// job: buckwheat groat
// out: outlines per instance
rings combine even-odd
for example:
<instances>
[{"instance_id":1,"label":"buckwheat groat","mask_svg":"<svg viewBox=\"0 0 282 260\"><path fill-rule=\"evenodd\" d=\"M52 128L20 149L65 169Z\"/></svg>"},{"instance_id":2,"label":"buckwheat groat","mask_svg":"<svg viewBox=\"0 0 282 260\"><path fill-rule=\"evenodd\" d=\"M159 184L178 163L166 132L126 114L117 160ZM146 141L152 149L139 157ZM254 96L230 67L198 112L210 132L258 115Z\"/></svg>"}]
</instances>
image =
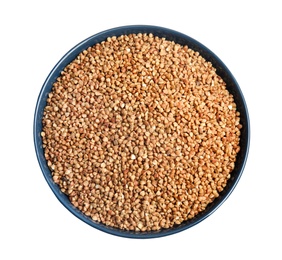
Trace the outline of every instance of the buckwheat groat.
<instances>
[{"instance_id":1,"label":"buckwheat groat","mask_svg":"<svg viewBox=\"0 0 282 260\"><path fill-rule=\"evenodd\" d=\"M84 51L62 71L61 75L54 84L44 111L42 136L46 159L52 172L54 182L58 184L61 190L68 195L72 204L95 221L125 230L148 231L171 227L195 216L217 197L224 188L234 167L239 148L240 128L240 119L232 96L226 89L225 83L216 73L215 68L195 51L165 39L156 37L151 34L132 34L126 36L112 37Z\"/></svg>"}]
</instances>

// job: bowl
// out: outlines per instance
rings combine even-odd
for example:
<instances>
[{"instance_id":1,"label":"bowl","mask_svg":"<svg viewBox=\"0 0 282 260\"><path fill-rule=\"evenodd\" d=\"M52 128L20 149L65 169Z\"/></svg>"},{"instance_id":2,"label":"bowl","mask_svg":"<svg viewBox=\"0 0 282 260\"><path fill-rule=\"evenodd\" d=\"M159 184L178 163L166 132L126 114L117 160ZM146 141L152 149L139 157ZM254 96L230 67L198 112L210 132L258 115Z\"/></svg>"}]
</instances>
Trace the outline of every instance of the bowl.
<instances>
[{"instance_id":1,"label":"bowl","mask_svg":"<svg viewBox=\"0 0 282 260\"><path fill-rule=\"evenodd\" d=\"M218 209L229 196L236 186L243 172L246 162L249 148L250 132L249 119L246 102L239 86L236 80L232 74L222 61L210 50L202 44L190 37L177 31L157 26L139 25L133 25L114 28L101 32L90 37L81 42L64 55L52 70L46 79L39 94L35 109L33 131L34 142L36 155L42 172L49 186L59 201L75 216L89 225L101 231L117 236L131 238L156 238L174 234L192 227L205 219ZM105 40L109 37L132 34L133 33L150 33L160 37L164 37L168 40L173 41L182 45L187 45L192 49L199 52L206 60L211 62L216 69L218 75L226 82L228 91L233 95L237 108L240 113L240 122L242 126L240 140L240 150L237 156L235 166L227 185L217 198L207 206L205 210L200 213L190 220L185 221L180 224L167 229L162 229L158 231L139 232L122 230L117 228L110 227L94 221L72 205L67 195L63 194L58 185L54 183L51 172L48 167L44 154L41 135L43 111L46 104L47 97L52 88L53 84L64 68L77 57L77 55L87 48Z\"/></svg>"}]
</instances>

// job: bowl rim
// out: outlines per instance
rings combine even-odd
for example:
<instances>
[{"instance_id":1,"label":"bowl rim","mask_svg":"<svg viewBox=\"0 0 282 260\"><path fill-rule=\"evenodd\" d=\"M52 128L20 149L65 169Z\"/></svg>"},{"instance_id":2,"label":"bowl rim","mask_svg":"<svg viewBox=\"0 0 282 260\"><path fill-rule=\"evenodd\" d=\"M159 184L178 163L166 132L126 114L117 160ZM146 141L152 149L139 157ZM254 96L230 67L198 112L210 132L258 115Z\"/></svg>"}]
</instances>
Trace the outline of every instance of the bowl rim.
<instances>
[{"instance_id":1,"label":"bowl rim","mask_svg":"<svg viewBox=\"0 0 282 260\"><path fill-rule=\"evenodd\" d=\"M128 25L113 28L99 32L87 38L76 45L67 52L57 63L50 72L40 90L37 100L34 114L33 129L33 138L36 156L41 170L46 181L53 192L62 205L78 218L87 224L99 230L115 236L130 238L156 238L171 235L188 229L201 222L212 214L226 201L237 185L241 177L245 167L249 151L250 141L250 120L246 102L242 92L238 83L230 71L217 55L216 55L204 45L189 36L174 30L163 27L151 25ZM235 87L234 91L238 96L243 107L245 120L244 129L245 143L245 148L242 161L238 170L238 173L228 191L223 195L218 198L217 203L212 202L208 210L207 208L192 219L185 221L181 224L168 229L162 229L158 231L138 232L132 231L128 231L110 227L94 221L85 215L71 204L67 203L68 197L60 191L59 186L53 182L51 172L48 167L45 157L40 134L42 130L42 122L43 110L46 104L47 96L50 91L55 80L59 75L63 68L76 58L79 53L91 46L107 39L107 37L118 36L123 34L138 33L151 33L157 36L166 35L168 40L179 39L175 41L180 44L189 42L188 46L197 51L205 53L204 57L209 61L209 57L218 64L230 79Z\"/></svg>"}]
</instances>

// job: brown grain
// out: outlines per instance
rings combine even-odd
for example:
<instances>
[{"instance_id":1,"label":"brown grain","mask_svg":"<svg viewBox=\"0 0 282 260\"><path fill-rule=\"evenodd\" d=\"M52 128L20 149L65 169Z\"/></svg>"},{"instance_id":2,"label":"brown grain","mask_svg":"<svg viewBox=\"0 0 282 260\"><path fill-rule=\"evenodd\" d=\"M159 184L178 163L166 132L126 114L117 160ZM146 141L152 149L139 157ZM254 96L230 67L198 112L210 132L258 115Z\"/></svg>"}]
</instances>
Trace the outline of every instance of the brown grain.
<instances>
[{"instance_id":1,"label":"brown grain","mask_svg":"<svg viewBox=\"0 0 282 260\"><path fill-rule=\"evenodd\" d=\"M62 71L61 75L54 84L44 111L42 137L46 160L52 172L53 179L68 196L73 205L95 221L125 230L146 231L168 228L194 217L216 198L224 188L234 169L237 154L239 150L240 120L232 95L227 91L224 81L218 76L211 63L189 48L150 34L132 34L118 37L112 37L84 51Z\"/></svg>"}]
</instances>

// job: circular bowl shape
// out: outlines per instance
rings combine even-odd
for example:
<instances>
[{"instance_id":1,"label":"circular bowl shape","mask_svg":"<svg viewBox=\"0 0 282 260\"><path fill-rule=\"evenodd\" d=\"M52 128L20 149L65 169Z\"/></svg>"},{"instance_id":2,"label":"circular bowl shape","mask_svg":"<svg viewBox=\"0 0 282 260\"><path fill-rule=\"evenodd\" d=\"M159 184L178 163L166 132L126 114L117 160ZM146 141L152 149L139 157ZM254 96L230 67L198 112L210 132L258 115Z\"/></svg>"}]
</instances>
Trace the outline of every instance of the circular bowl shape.
<instances>
[{"instance_id":1,"label":"circular bowl shape","mask_svg":"<svg viewBox=\"0 0 282 260\"><path fill-rule=\"evenodd\" d=\"M173 30L155 26L137 25L114 28L101 32L90 37L80 43L73 48L58 62L50 73L43 85L38 98L35 111L33 129L35 150L40 167L48 184L60 202L72 213L81 220L93 227L97 229L116 236L131 238L155 238L170 235L187 229L199 223L213 213L229 196L237 184L242 174L247 158L249 147L250 132L249 119L247 108L243 95L237 82L229 70L224 64L213 52L197 41L188 36ZM242 126L240 140L240 150L237 156L234 170L231 172L231 177L228 181L226 186L219 196L202 211L193 218L171 228L166 229L162 229L158 231L138 232L122 230L117 228L110 227L94 221L72 205L67 195L63 194L58 185L54 183L51 172L48 167L44 154L41 137L43 112L46 105L47 97L51 90L54 83L62 70L71 62L84 50L107 39L108 37L132 34L151 33L155 36L164 37L168 40L173 41L182 45L188 45L189 48L199 52L202 57L211 62L216 69L217 74L225 81L228 91L233 95L237 108L240 113L240 123Z\"/></svg>"}]
</instances>

